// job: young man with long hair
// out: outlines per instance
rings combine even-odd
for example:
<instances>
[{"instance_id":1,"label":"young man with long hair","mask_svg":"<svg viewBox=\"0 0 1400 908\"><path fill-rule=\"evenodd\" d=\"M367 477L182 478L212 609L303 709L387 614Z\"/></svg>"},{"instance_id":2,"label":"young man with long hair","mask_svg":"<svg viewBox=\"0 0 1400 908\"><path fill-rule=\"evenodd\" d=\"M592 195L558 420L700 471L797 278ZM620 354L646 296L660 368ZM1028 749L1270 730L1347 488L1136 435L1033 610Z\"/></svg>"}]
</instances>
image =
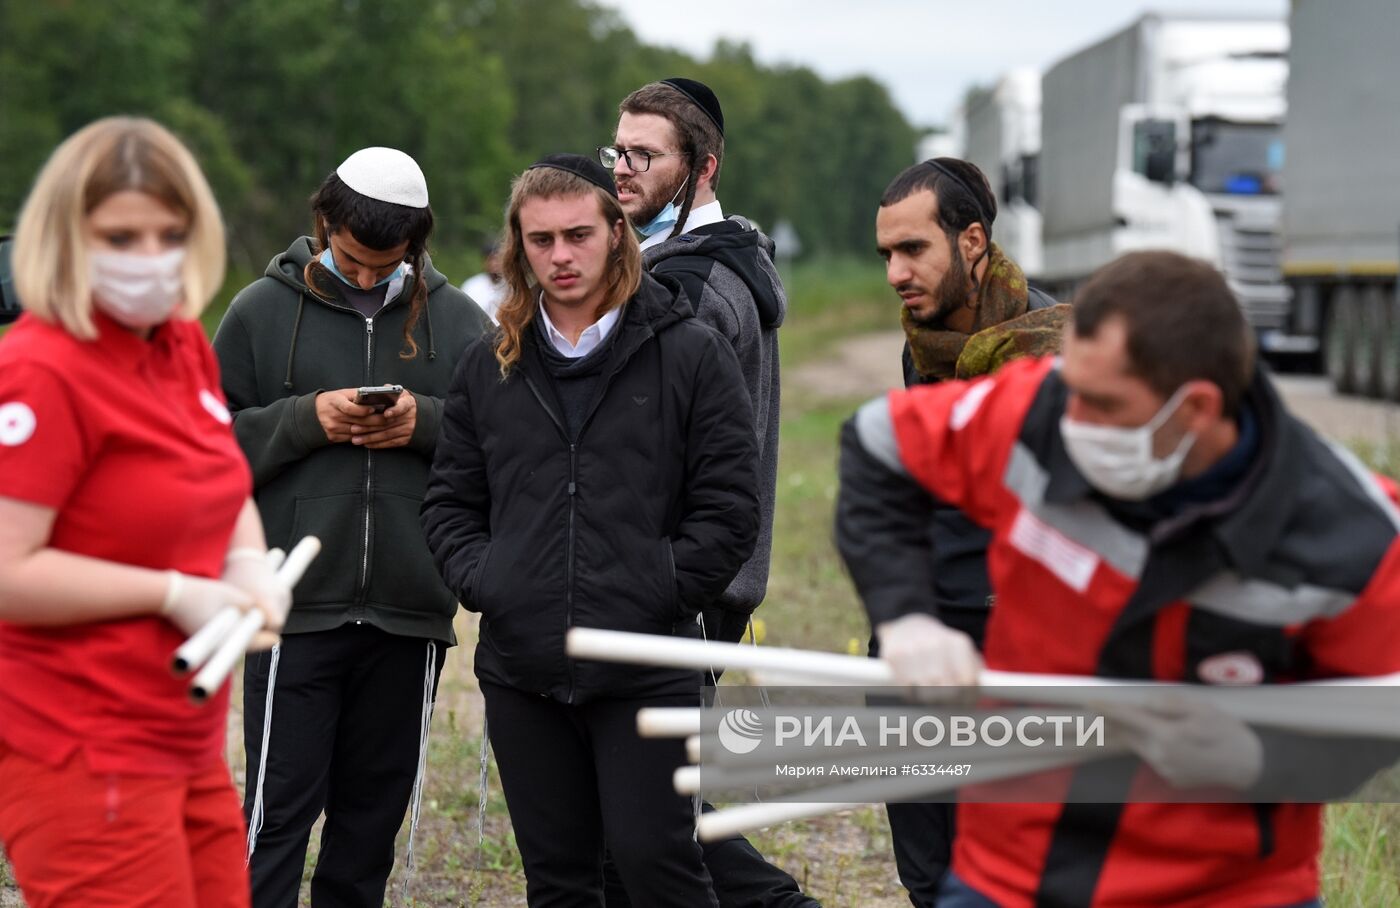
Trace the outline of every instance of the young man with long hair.
<instances>
[{"instance_id":1,"label":"young man with long hair","mask_svg":"<svg viewBox=\"0 0 1400 908\"><path fill-rule=\"evenodd\" d=\"M499 333L469 345L452 383L423 512L424 529L442 576L464 606L483 615L474 664L486 702L488 725L533 904L598 904L605 842L633 901L653 907L716 904L693 832L692 804L672 788L672 772L685 760L681 741L638 738L634 718L642 706L695 706L700 689L697 672L570 661L563 646L569 627L589 627L672 636L699 636L696 613L725 589L752 550L759 526L755 435L752 412L733 352L722 336L695 320L682 290L647 275L609 173L594 161L574 155L549 155L524 172L513 185L502 258L508 293L498 313Z\"/></svg>"}]
</instances>

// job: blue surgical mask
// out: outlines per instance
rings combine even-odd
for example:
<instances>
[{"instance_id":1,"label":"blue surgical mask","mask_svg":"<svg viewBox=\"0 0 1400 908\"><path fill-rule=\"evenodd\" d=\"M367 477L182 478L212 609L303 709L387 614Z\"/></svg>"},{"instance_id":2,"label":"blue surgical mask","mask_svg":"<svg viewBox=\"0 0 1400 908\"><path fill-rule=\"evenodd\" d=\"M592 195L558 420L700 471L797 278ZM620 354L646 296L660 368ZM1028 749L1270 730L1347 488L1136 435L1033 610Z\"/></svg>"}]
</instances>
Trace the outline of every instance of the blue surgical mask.
<instances>
[{"instance_id":1,"label":"blue surgical mask","mask_svg":"<svg viewBox=\"0 0 1400 908\"><path fill-rule=\"evenodd\" d=\"M675 204L675 200L686 187L684 181L671 200L646 224L636 228L643 236L650 237L675 225L678 220L678 210Z\"/></svg>"},{"instance_id":2,"label":"blue surgical mask","mask_svg":"<svg viewBox=\"0 0 1400 908\"><path fill-rule=\"evenodd\" d=\"M357 283L352 281L342 274L335 263L332 251L328 247L321 254L318 260L323 265L345 284L357 290L362 289ZM371 289L382 286L401 276L403 272L403 267L401 263L391 274L375 283Z\"/></svg>"}]
</instances>

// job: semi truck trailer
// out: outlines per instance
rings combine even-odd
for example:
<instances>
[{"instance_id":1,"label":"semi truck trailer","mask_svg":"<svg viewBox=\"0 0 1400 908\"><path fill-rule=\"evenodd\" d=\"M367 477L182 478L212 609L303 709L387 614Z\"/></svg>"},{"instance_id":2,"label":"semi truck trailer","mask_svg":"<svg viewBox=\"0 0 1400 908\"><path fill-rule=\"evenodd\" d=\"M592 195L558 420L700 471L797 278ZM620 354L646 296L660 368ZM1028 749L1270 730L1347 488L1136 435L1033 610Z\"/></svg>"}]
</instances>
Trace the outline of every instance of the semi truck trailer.
<instances>
[{"instance_id":1,"label":"semi truck trailer","mask_svg":"<svg viewBox=\"0 0 1400 908\"><path fill-rule=\"evenodd\" d=\"M1326 368L1338 390L1400 400L1400 317L1396 311L1396 278L1400 255L1400 35L1400 3L1395 0L1349 0L1341 5L1320 0L1294 0L1291 13L1291 69L1287 85L1288 115L1284 133L1287 153L1283 171L1283 271L1293 298L1289 329L1292 334L1319 339Z\"/></svg>"},{"instance_id":2,"label":"semi truck trailer","mask_svg":"<svg viewBox=\"0 0 1400 908\"><path fill-rule=\"evenodd\" d=\"M1030 275L1043 271L1041 231L1041 214L1038 208L1038 163L1040 151L1040 73L1032 68L1019 68L1007 73L989 88L972 90L965 100L962 114L964 145L962 156L979 167L986 176L998 201L998 211L993 234L1002 249Z\"/></svg>"},{"instance_id":3,"label":"semi truck trailer","mask_svg":"<svg viewBox=\"0 0 1400 908\"><path fill-rule=\"evenodd\" d=\"M1289 296L1280 271L1280 175L1284 162L1283 123L1289 37L1287 23L1280 18L1145 15L1113 35L1052 65L1042 80L1039 197L1043 222L1044 270L1032 277L1062 300L1071 298L1075 286L1095 269L1128 250L1168 248L1212 262L1222 271L1267 354L1307 353L1316 347L1316 337L1289 334Z\"/></svg>"}]
</instances>

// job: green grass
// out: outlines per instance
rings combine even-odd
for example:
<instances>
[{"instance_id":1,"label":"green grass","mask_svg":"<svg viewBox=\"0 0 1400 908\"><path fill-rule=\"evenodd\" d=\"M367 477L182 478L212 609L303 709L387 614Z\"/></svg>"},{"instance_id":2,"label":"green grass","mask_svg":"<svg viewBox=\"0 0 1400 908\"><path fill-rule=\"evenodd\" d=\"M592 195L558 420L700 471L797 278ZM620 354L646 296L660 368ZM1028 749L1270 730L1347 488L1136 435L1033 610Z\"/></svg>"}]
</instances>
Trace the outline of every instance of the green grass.
<instances>
[{"instance_id":1,"label":"green grass","mask_svg":"<svg viewBox=\"0 0 1400 908\"><path fill-rule=\"evenodd\" d=\"M1400 818L1400 804L1338 804L1327 807L1322 862L1322 897L1329 908L1384 908L1400 905L1400 837L1396 833Z\"/></svg>"},{"instance_id":2,"label":"green grass","mask_svg":"<svg viewBox=\"0 0 1400 908\"><path fill-rule=\"evenodd\" d=\"M784 369L820 357L834 343L844 338L869 331L898 328L899 300L885 283L883 266L873 255L868 259L838 259L797 264L784 277L789 306L787 319L779 335Z\"/></svg>"},{"instance_id":3,"label":"green grass","mask_svg":"<svg viewBox=\"0 0 1400 908\"><path fill-rule=\"evenodd\" d=\"M1329 908L1371 908L1375 906L1400 906L1400 803L1338 804L1329 806L1325 813L1324 848L1321 863L1322 897ZM1392 438L1381 444L1355 440L1348 445L1371 469L1393 478L1400 478L1400 439ZM1397 770L1391 769L1388 778L1374 778L1367 788L1378 789L1378 782L1391 786L1382 794L1390 800L1395 800L1394 781Z\"/></svg>"}]
</instances>

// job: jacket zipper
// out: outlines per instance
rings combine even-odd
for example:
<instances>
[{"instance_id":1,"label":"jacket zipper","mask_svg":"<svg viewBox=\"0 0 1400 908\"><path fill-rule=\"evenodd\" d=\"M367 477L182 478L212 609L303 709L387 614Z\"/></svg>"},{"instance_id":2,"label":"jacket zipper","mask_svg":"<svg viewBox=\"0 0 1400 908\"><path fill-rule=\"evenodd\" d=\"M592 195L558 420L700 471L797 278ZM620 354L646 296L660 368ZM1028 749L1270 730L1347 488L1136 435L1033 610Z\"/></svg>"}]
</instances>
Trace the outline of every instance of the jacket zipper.
<instances>
[{"instance_id":1,"label":"jacket zipper","mask_svg":"<svg viewBox=\"0 0 1400 908\"><path fill-rule=\"evenodd\" d=\"M566 583L566 631L573 626L572 617L574 598L574 564L576 493L576 468L577 464L576 451L576 444L571 442L569 446L570 454L570 471L567 489L569 501ZM572 704L574 700L575 688L574 665L573 660L568 660L569 690L567 702Z\"/></svg>"},{"instance_id":2,"label":"jacket zipper","mask_svg":"<svg viewBox=\"0 0 1400 908\"><path fill-rule=\"evenodd\" d=\"M361 612L367 597L373 485L373 451L365 449L364 509L361 564L351 620L362 624L363 618L354 617L355 612ZM329 308L351 313L364 318L366 335L365 352L365 381L372 384L373 370L373 345L374 327L373 316L365 317L356 309L311 294ZM392 300L386 300L379 312L385 311L402 297L401 293Z\"/></svg>"},{"instance_id":3,"label":"jacket zipper","mask_svg":"<svg viewBox=\"0 0 1400 908\"><path fill-rule=\"evenodd\" d=\"M572 620L574 589L574 556L575 534L577 444L570 440L565 426L546 402L531 378L522 371L522 376L527 387L554 424L562 439L568 443L570 455L570 471L566 490L569 500L566 548L566 631L572 627ZM569 683L567 703L572 704L575 698L575 679L573 661L566 658Z\"/></svg>"},{"instance_id":4,"label":"jacket zipper","mask_svg":"<svg viewBox=\"0 0 1400 908\"><path fill-rule=\"evenodd\" d=\"M373 480L373 451L365 448L364 510L362 542L362 562L356 600L357 608L363 608L367 593L370 545ZM373 379L373 349L374 323L372 317L366 317L365 375L368 382ZM362 619L356 618L357 624Z\"/></svg>"},{"instance_id":5,"label":"jacket zipper","mask_svg":"<svg viewBox=\"0 0 1400 908\"><path fill-rule=\"evenodd\" d=\"M554 424L562 439L569 445L570 459L569 479L566 490L569 500L566 552L566 633L572 626L575 578L574 564L577 475L577 443L571 438L565 426L547 403L527 372L521 371L526 385ZM578 439L582 437L613 380L639 345L654 336L654 331L648 327L645 335L635 341L633 347L625 352L610 372L605 375L579 430ZM573 661L567 659L569 687L566 703L573 704L575 697L576 685ZM613 330L621 330L620 324Z\"/></svg>"}]
</instances>

